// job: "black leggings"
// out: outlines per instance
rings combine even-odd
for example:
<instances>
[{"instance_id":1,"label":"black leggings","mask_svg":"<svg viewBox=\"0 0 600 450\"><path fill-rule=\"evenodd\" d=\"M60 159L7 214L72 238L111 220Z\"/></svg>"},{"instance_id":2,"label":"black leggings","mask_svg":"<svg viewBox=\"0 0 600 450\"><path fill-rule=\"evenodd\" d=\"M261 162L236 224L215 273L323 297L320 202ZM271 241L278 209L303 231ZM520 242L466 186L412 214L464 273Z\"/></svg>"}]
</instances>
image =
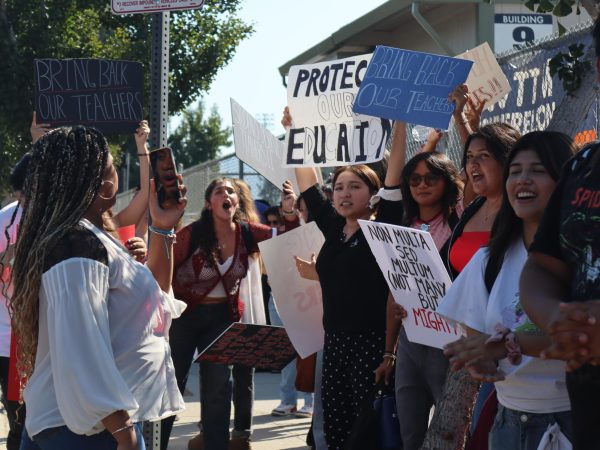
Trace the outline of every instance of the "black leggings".
<instances>
[{"instance_id":1,"label":"black leggings","mask_svg":"<svg viewBox=\"0 0 600 450\"><path fill-rule=\"evenodd\" d=\"M595 367L590 365L586 365L573 372L567 373L567 387L571 403L571 408L573 424L573 450L596 450L600 449L600 367Z\"/></svg>"}]
</instances>

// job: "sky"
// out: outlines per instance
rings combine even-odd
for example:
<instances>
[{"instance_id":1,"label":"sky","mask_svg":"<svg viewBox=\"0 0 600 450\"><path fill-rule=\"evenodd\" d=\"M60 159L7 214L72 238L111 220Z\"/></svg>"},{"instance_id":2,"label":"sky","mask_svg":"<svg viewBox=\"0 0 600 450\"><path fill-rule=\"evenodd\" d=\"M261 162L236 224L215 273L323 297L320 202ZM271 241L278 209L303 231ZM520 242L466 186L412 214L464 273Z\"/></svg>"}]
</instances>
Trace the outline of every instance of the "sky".
<instances>
[{"instance_id":1,"label":"sky","mask_svg":"<svg viewBox=\"0 0 600 450\"><path fill-rule=\"evenodd\" d=\"M219 72L209 91L204 97L205 105L209 108L216 105L225 125L231 127L230 98L233 98L252 115L261 121L265 114L271 121L270 131L276 134L282 133L283 129L279 123L286 103L286 91L277 68L330 36L344 26L383 4L387 0L306 0L302 1L278 0L245 0L238 16L246 22L254 23L255 33L241 43L232 61Z\"/></svg>"}]
</instances>

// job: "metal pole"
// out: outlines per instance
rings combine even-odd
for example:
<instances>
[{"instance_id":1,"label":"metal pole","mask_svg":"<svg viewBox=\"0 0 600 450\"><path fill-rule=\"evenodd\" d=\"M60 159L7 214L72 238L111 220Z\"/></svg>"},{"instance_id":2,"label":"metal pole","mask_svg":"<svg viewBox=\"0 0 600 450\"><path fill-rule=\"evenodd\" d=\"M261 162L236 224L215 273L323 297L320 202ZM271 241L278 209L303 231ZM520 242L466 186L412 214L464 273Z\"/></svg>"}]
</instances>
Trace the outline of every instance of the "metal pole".
<instances>
[{"instance_id":1,"label":"metal pole","mask_svg":"<svg viewBox=\"0 0 600 450\"><path fill-rule=\"evenodd\" d=\"M151 130L150 143L152 148L166 147L167 143L168 105L168 84L169 62L169 33L170 15L168 11L152 14L151 86L150 123ZM161 432L161 422L144 422L144 437L147 449L160 450Z\"/></svg>"},{"instance_id":2,"label":"metal pole","mask_svg":"<svg viewBox=\"0 0 600 450\"><path fill-rule=\"evenodd\" d=\"M170 13L166 11L152 14L152 44L151 67L151 94L150 117L151 136L150 137L152 148L157 148L167 146L168 104L168 84L169 62L169 33Z\"/></svg>"}]
</instances>

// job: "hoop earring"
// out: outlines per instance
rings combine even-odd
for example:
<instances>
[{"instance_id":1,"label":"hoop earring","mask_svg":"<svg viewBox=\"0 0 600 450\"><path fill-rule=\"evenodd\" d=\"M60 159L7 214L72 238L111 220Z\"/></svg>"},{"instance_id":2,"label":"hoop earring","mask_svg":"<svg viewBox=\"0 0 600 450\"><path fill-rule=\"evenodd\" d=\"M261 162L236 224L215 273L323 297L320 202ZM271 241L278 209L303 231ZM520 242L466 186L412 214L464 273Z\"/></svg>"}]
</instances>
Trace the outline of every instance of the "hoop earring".
<instances>
[{"instance_id":1,"label":"hoop earring","mask_svg":"<svg viewBox=\"0 0 600 450\"><path fill-rule=\"evenodd\" d=\"M115 197L114 196L114 195L111 197L105 197L98 193L98 197L101 199L106 200L110 200ZM102 180L101 185L102 186L106 183L110 183L114 188L114 184L112 181L108 180Z\"/></svg>"}]
</instances>

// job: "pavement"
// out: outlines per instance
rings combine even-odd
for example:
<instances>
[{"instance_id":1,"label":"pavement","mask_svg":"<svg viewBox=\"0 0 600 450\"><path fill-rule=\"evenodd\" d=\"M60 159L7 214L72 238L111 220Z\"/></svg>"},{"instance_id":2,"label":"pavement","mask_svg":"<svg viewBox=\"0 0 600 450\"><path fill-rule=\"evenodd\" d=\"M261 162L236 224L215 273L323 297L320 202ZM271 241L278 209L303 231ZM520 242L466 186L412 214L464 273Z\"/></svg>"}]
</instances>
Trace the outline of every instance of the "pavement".
<instances>
[{"instance_id":1,"label":"pavement","mask_svg":"<svg viewBox=\"0 0 600 450\"><path fill-rule=\"evenodd\" d=\"M257 373L255 377L255 394L252 450L310 450L310 447L306 446L305 440L310 424L310 419L303 419L292 417L272 417L270 411L279 405L279 387L280 375L269 373ZM169 445L169 450L187 450L187 441L198 433L197 423L200 416L198 366L194 364L188 378L187 391L184 397L186 404L186 410L178 416L178 420L175 422ZM8 428L5 414L1 413L0 418L0 450L7 450L5 445ZM302 406L302 400L299 400L298 408Z\"/></svg>"}]
</instances>

